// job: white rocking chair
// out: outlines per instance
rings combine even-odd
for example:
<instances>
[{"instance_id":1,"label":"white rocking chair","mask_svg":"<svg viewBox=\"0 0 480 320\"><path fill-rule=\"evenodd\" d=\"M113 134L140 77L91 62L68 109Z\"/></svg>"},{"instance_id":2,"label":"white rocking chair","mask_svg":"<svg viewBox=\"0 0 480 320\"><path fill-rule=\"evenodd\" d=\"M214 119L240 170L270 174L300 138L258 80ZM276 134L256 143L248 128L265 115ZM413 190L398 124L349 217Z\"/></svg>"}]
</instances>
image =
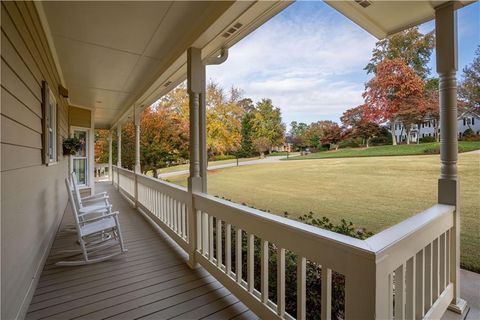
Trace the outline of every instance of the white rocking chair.
<instances>
[{"instance_id":1,"label":"white rocking chair","mask_svg":"<svg viewBox=\"0 0 480 320\"><path fill-rule=\"evenodd\" d=\"M71 186L69 179L65 179L69 198L74 218L80 249L68 250L62 252L69 252L83 255L83 259L79 260L66 260L57 262L56 266L76 266L90 264L105 261L128 251L124 246L118 217L119 212L102 212L102 215L92 218L86 216L92 213L97 213L100 211L90 211L82 213L78 212ZM104 252L104 250L110 249L118 246L118 250ZM92 237L100 237L100 240L95 241L91 241ZM109 237L104 237L107 233Z\"/></svg>"}]
</instances>

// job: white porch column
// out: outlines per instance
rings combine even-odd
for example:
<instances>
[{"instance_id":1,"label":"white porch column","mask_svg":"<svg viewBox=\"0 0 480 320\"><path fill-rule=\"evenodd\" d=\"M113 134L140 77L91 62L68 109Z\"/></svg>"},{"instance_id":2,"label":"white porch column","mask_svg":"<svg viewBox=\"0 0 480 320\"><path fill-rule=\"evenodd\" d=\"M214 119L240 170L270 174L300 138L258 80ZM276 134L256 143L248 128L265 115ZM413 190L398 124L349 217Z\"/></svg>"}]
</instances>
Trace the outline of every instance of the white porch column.
<instances>
[{"instance_id":1,"label":"white porch column","mask_svg":"<svg viewBox=\"0 0 480 320\"><path fill-rule=\"evenodd\" d=\"M113 132L109 131L108 138L108 149L109 153L108 158L108 169L109 179L112 183L113 185L113 177L112 158L113 154L112 141L112 133Z\"/></svg>"},{"instance_id":2,"label":"white porch column","mask_svg":"<svg viewBox=\"0 0 480 320\"><path fill-rule=\"evenodd\" d=\"M117 126L117 165L120 169L121 167L121 123L118 123Z\"/></svg>"},{"instance_id":3,"label":"white porch column","mask_svg":"<svg viewBox=\"0 0 480 320\"><path fill-rule=\"evenodd\" d=\"M189 169L190 173L188 180L188 190L190 193L203 191L202 177L200 175L200 134L199 130L200 126L200 103L202 91L203 65L201 59L201 50L197 48L189 48L187 52L187 88L189 96L189 136L190 140L189 145L190 165ZM197 248L197 215L192 195L192 201L189 207L188 228L189 232L188 236L189 240L189 266L192 268L196 267L195 253Z\"/></svg>"},{"instance_id":4,"label":"white porch column","mask_svg":"<svg viewBox=\"0 0 480 320\"><path fill-rule=\"evenodd\" d=\"M134 113L135 131L135 172L137 173L141 173L140 151L140 111L139 109L135 109Z\"/></svg>"},{"instance_id":5,"label":"white porch column","mask_svg":"<svg viewBox=\"0 0 480 320\"><path fill-rule=\"evenodd\" d=\"M438 203L456 206L453 232L450 237L451 241L450 279L454 285L454 296L449 309L462 314L466 307L466 302L460 298L460 214L459 191L459 182L457 172L458 145L457 112L457 93L456 82L457 60L457 29L456 14L453 1L436 8L435 16L436 32L436 64L439 80L440 122L440 146L441 174L438 183Z\"/></svg>"}]
</instances>

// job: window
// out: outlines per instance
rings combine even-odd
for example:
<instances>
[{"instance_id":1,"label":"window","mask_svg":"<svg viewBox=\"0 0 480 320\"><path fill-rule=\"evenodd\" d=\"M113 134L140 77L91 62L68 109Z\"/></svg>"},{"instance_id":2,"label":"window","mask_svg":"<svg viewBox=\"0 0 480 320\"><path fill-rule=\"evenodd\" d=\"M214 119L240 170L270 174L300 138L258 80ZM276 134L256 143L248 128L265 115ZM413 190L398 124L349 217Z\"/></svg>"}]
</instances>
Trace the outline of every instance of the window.
<instances>
[{"instance_id":1,"label":"window","mask_svg":"<svg viewBox=\"0 0 480 320\"><path fill-rule=\"evenodd\" d=\"M88 177L88 142L89 144L88 138L89 134L87 129L74 128L73 131L73 136L77 138L82 142L80 150L76 154L71 157L72 165L71 167L73 172L75 172L77 179L77 183L81 186L86 186L89 184Z\"/></svg>"},{"instance_id":2,"label":"window","mask_svg":"<svg viewBox=\"0 0 480 320\"><path fill-rule=\"evenodd\" d=\"M476 118L472 117L471 122L472 126L473 125L475 124L475 120L474 119Z\"/></svg>"},{"instance_id":3,"label":"window","mask_svg":"<svg viewBox=\"0 0 480 320\"><path fill-rule=\"evenodd\" d=\"M43 85L43 102L42 109L44 122L43 133L44 161L45 165L49 165L57 162L57 105L56 100L51 90L46 82L44 80Z\"/></svg>"},{"instance_id":4,"label":"window","mask_svg":"<svg viewBox=\"0 0 480 320\"><path fill-rule=\"evenodd\" d=\"M467 124L470 125L471 123L471 119L469 118L467 118Z\"/></svg>"}]
</instances>

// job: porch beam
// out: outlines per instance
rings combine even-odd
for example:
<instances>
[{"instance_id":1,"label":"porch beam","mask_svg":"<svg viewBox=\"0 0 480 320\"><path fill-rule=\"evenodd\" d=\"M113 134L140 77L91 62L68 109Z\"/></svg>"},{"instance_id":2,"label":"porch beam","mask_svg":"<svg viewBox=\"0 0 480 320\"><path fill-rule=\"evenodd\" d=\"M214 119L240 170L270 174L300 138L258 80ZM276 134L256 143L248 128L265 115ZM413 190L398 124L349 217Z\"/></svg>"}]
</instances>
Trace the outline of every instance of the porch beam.
<instances>
[{"instance_id":1,"label":"porch beam","mask_svg":"<svg viewBox=\"0 0 480 320\"><path fill-rule=\"evenodd\" d=\"M451 254L449 279L453 284L453 299L449 309L460 314L464 312L467 303L460 298L460 213L459 190L459 182L457 170L458 148L457 103L456 73L458 68L457 57L457 19L453 0L435 9L436 49L436 66L439 80L440 136L440 148L441 170L440 177L438 181L438 203L456 206L454 224L450 241Z\"/></svg>"}]
</instances>

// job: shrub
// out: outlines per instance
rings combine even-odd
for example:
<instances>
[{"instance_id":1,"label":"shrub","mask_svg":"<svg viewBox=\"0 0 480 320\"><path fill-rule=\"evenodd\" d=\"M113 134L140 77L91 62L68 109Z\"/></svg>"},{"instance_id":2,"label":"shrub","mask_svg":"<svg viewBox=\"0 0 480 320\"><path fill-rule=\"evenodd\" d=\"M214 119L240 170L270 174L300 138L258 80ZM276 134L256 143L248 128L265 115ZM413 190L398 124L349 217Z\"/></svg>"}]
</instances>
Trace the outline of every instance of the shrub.
<instances>
[{"instance_id":1,"label":"shrub","mask_svg":"<svg viewBox=\"0 0 480 320\"><path fill-rule=\"evenodd\" d=\"M387 136L377 136L379 137L374 137L369 140L369 145L374 146L378 146L387 145L391 144L391 140L390 142Z\"/></svg>"},{"instance_id":2,"label":"shrub","mask_svg":"<svg viewBox=\"0 0 480 320\"><path fill-rule=\"evenodd\" d=\"M427 136L420 138L419 141L421 143L429 143L436 142L436 141L435 137Z\"/></svg>"},{"instance_id":3,"label":"shrub","mask_svg":"<svg viewBox=\"0 0 480 320\"><path fill-rule=\"evenodd\" d=\"M476 135L474 135L468 136L463 138L462 140L467 141L480 141L480 134Z\"/></svg>"},{"instance_id":4,"label":"shrub","mask_svg":"<svg viewBox=\"0 0 480 320\"><path fill-rule=\"evenodd\" d=\"M473 130L469 128L467 128L463 133L462 137L465 138L472 136L476 135L475 134Z\"/></svg>"},{"instance_id":5,"label":"shrub","mask_svg":"<svg viewBox=\"0 0 480 320\"><path fill-rule=\"evenodd\" d=\"M218 161L225 160L236 159L236 156L234 155L216 155L211 158L211 161Z\"/></svg>"},{"instance_id":6,"label":"shrub","mask_svg":"<svg viewBox=\"0 0 480 320\"><path fill-rule=\"evenodd\" d=\"M338 144L339 148L353 148L361 146L355 141L353 140L346 140L344 141L343 141Z\"/></svg>"},{"instance_id":7,"label":"shrub","mask_svg":"<svg viewBox=\"0 0 480 320\"><path fill-rule=\"evenodd\" d=\"M320 319L321 297L321 280L322 268L314 263L307 260L306 269L307 312L306 319ZM360 239L365 239L374 234L361 228L355 228L352 223L342 219L340 224L334 224L326 217L314 218L314 212L310 212L301 216L296 220L325 229ZM297 279L297 255L290 251L286 250L285 255L285 311L291 315L296 315L296 307L297 291L296 287ZM345 276L332 270L332 319L345 319ZM276 280L277 270L276 266L277 262L277 245L269 243L269 261L268 265L269 285L269 299L276 302L277 292L277 285ZM254 237L254 287L260 291L261 271L261 242L259 238ZM242 235L242 277L246 282L248 266L246 257L248 248L247 239L247 234L243 230ZM236 271L236 265L235 253L236 247L234 244L231 249L231 254L232 271ZM222 247L225 247L225 222L222 221ZM233 244L236 238L234 228L232 228L231 243ZM222 250L222 258L225 262L225 251ZM214 234L213 238L216 239L216 228L214 228ZM284 216L288 218L289 216L288 212L284 212ZM216 246L214 246L214 256L216 256ZM216 227L216 221L212 224Z\"/></svg>"}]
</instances>

